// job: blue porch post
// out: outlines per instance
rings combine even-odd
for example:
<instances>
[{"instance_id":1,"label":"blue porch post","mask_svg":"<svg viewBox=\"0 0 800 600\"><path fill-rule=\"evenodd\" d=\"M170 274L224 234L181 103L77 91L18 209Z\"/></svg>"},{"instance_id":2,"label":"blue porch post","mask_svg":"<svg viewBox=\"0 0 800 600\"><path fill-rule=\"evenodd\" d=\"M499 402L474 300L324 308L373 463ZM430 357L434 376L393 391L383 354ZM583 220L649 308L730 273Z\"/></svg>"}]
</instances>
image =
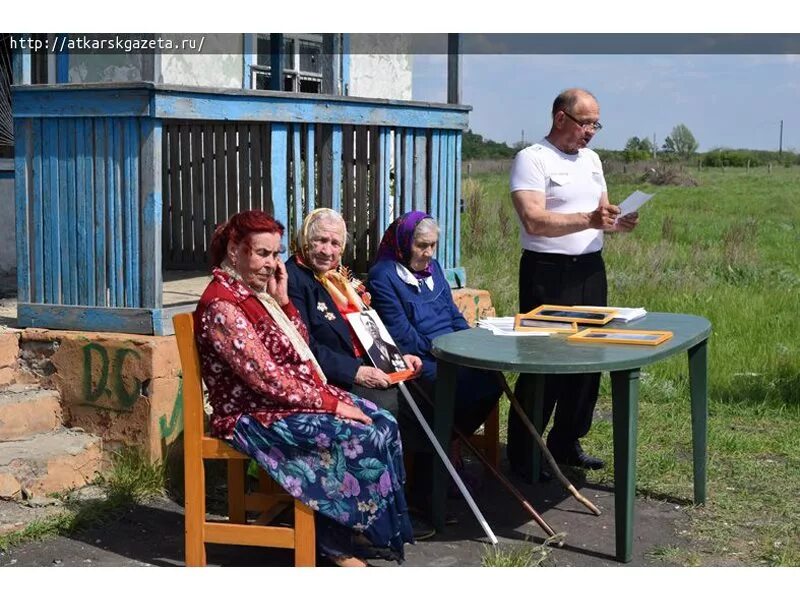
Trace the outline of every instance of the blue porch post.
<instances>
[{"instance_id":1,"label":"blue porch post","mask_svg":"<svg viewBox=\"0 0 800 600\"><path fill-rule=\"evenodd\" d=\"M252 67L257 62L257 34L249 33L243 34L243 72L242 87L245 89L255 89Z\"/></svg>"},{"instance_id":2,"label":"blue porch post","mask_svg":"<svg viewBox=\"0 0 800 600\"><path fill-rule=\"evenodd\" d=\"M283 90L284 69L283 58L284 54L283 47L283 34L275 33L270 33L270 84L269 89L275 91L279 91Z\"/></svg>"},{"instance_id":3,"label":"blue porch post","mask_svg":"<svg viewBox=\"0 0 800 600\"><path fill-rule=\"evenodd\" d=\"M70 34L62 33L56 36L57 46L55 50L56 54L56 79L55 83L60 84L65 83L69 83L69 51L65 46Z\"/></svg>"}]
</instances>

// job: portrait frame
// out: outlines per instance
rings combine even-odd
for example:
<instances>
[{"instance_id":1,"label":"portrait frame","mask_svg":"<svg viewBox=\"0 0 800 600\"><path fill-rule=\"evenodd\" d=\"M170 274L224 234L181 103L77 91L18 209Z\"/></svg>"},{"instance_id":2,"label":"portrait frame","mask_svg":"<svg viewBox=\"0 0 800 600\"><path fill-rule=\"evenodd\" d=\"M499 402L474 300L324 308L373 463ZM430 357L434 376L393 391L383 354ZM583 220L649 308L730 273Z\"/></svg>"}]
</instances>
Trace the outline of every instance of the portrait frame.
<instances>
[{"instance_id":1,"label":"portrait frame","mask_svg":"<svg viewBox=\"0 0 800 600\"><path fill-rule=\"evenodd\" d=\"M388 375L391 382L395 383L415 377L415 370L408 369L402 354L375 310L370 309L347 314L346 317L357 338L365 350L366 358L371 365L381 370ZM371 350L377 339L385 345L389 358L383 364L379 364L376 353ZM366 323L371 321L377 328L377 335L369 332ZM399 366L402 362L403 367Z\"/></svg>"},{"instance_id":2,"label":"portrait frame","mask_svg":"<svg viewBox=\"0 0 800 600\"><path fill-rule=\"evenodd\" d=\"M605 328L586 328L577 333L572 335L567 338L568 341L595 343L629 344L654 346L665 342L673 337L673 332L662 330L607 329Z\"/></svg>"},{"instance_id":3,"label":"portrait frame","mask_svg":"<svg viewBox=\"0 0 800 600\"><path fill-rule=\"evenodd\" d=\"M578 324L599 325L604 325L613 319L616 315L618 311L613 308L580 308L572 306L543 304L528 313L520 314L521 319L562 322L569 322Z\"/></svg>"},{"instance_id":4,"label":"portrait frame","mask_svg":"<svg viewBox=\"0 0 800 600\"><path fill-rule=\"evenodd\" d=\"M515 317L514 330L521 332L537 332L555 334L563 334L570 335L578 332L577 323L573 321L558 321L544 320L529 318L527 314L517 314Z\"/></svg>"}]
</instances>

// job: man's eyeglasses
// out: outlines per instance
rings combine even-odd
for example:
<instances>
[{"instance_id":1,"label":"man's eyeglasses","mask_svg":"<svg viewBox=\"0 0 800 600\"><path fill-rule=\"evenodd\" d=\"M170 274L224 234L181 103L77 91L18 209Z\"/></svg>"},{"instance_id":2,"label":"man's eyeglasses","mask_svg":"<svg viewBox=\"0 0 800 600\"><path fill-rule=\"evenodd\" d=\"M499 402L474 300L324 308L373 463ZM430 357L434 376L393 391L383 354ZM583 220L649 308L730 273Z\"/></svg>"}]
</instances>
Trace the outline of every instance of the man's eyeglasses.
<instances>
[{"instance_id":1,"label":"man's eyeglasses","mask_svg":"<svg viewBox=\"0 0 800 600\"><path fill-rule=\"evenodd\" d=\"M595 131L601 130L603 126L600 122L584 122L579 120L567 112L562 110L563 114L578 125L584 129L591 129Z\"/></svg>"}]
</instances>

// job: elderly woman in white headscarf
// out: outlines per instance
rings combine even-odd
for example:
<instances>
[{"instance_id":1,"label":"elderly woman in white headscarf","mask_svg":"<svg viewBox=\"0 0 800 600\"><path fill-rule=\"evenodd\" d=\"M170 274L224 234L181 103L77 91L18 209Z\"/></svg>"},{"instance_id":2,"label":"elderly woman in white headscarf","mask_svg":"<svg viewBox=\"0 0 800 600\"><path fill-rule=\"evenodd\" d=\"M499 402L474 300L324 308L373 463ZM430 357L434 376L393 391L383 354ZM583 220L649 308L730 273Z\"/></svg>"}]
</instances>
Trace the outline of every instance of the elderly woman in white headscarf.
<instances>
[{"instance_id":1,"label":"elderly woman in white headscarf","mask_svg":"<svg viewBox=\"0 0 800 600\"><path fill-rule=\"evenodd\" d=\"M351 279L341 265L347 235L345 222L339 213L329 208L321 208L313 211L307 216L298 234L296 253L286 262L289 295L309 331L312 349L326 377L337 386L369 400L397 415L398 411L398 394L396 386L392 386L387 373L370 365L366 351L352 329L346 315L368 308L369 298L360 282ZM418 357L408 354L403 357L410 369L419 370L422 363Z\"/></svg>"}]
</instances>

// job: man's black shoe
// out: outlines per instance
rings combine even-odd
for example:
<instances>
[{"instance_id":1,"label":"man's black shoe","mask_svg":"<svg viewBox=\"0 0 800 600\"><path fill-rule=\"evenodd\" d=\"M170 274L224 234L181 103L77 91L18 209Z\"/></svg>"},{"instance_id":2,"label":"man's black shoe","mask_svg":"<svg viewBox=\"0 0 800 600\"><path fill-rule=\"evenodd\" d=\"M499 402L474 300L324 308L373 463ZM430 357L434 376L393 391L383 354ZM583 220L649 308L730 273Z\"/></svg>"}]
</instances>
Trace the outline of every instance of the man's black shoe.
<instances>
[{"instance_id":1,"label":"man's black shoe","mask_svg":"<svg viewBox=\"0 0 800 600\"><path fill-rule=\"evenodd\" d=\"M605 462L601 459L590 455L584 452L578 440L565 448L561 447L551 446L548 439L548 448L556 462L563 465L576 467L593 470L601 469L605 467Z\"/></svg>"}]
</instances>

